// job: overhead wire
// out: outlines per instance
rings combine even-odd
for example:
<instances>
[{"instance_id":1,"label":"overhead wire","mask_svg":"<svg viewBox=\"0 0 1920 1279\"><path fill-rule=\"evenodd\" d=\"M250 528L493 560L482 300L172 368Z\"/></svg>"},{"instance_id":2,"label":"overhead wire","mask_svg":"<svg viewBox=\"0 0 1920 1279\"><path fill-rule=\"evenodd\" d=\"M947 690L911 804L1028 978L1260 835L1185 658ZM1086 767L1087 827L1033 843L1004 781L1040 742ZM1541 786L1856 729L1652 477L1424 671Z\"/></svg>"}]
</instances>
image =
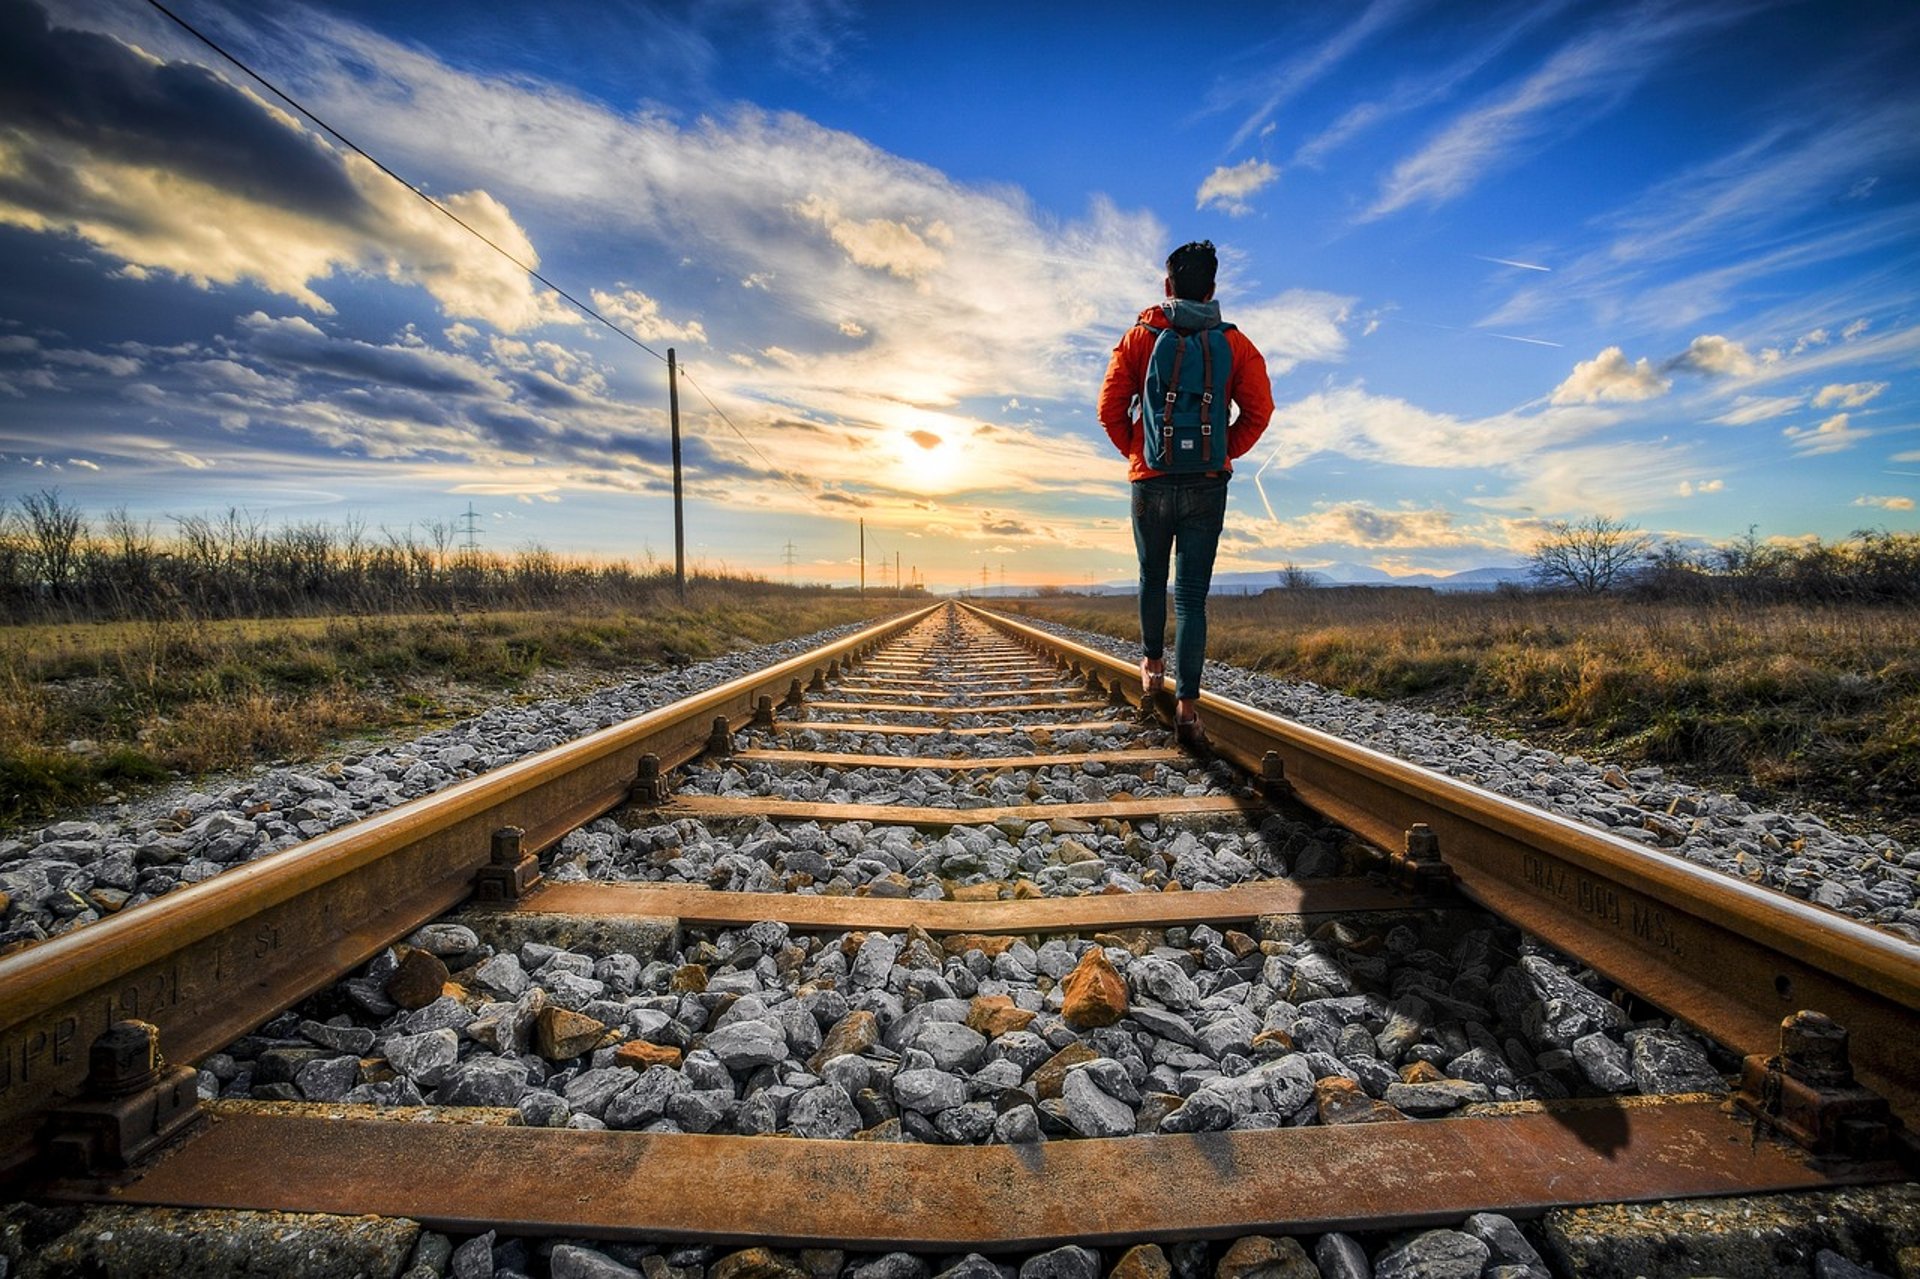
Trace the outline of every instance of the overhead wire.
<instances>
[{"instance_id":1,"label":"overhead wire","mask_svg":"<svg viewBox=\"0 0 1920 1279\"><path fill-rule=\"evenodd\" d=\"M669 358L558 284L461 217L458 213L384 163L327 121L271 81L226 47L173 11L161 0L146 0L150 6L347 149L396 182L500 256L608 330L665 364ZM826 502L820 493L807 489L787 469L777 466L732 419L680 363L676 368L715 414L770 471L811 501Z\"/></svg>"}]
</instances>

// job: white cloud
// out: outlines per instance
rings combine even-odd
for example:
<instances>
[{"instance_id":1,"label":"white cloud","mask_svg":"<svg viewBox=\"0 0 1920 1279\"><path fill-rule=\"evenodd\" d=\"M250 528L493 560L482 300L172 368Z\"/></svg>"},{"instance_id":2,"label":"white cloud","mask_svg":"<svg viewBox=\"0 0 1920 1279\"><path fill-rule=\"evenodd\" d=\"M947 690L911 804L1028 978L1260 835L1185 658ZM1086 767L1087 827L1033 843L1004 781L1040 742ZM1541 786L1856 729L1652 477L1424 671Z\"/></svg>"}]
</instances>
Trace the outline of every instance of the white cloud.
<instances>
[{"instance_id":1,"label":"white cloud","mask_svg":"<svg viewBox=\"0 0 1920 1279\"><path fill-rule=\"evenodd\" d=\"M1826 455L1847 450L1874 433L1851 426L1849 414L1840 412L1812 428L1786 427L1783 433L1799 455L1806 456Z\"/></svg>"},{"instance_id":2,"label":"white cloud","mask_svg":"<svg viewBox=\"0 0 1920 1279\"><path fill-rule=\"evenodd\" d=\"M1842 331L1841 336L1843 341L1852 342L1865 333L1871 326L1870 321L1863 317L1850 322Z\"/></svg>"},{"instance_id":3,"label":"white cloud","mask_svg":"<svg viewBox=\"0 0 1920 1279\"><path fill-rule=\"evenodd\" d=\"M1815 407L1823 408L1837 405L1849 409L1862 407L1888 389L1889 382L1874 382L1839 383L1824 385L1811 401Z\"/></svg>"},{"instance_id":4,"label":"white cloud","mask_svg":"<svg viewBox=\"0 0 1920 1279\"><path fill-rule=\"evenodd\" d=\"M638 289L622 284L618 294L593 289L590 296L596 308L642 341L676 341L706 343L708 339L704 328L698 321L672 322L665 317L659 302Z\"/></svg>"},{"instance_id":5,"label":"white cloud","mask_svg":"<svg viewBox=\"0 0 1920 1279\"><path fill-rule=\"evenodd\" d=\"M1681 498L1691 498L1695 496L1717 493L1724 490L1724 481L1720 479L1698 481L1682 480L1677 486L1675 491Z\"/></svg>"},{"instance_id":6,"label":"white cloud","mask_svg":"<svg viewBox=\"0 0 1920 1279\"><path fill-rule=\"evenodd\" d=\"M1217 166L1201 183L1196 194L1195 209L1204 209L1211 205L1232 216L1244 216L1252 211L1250 197L1278 179L1281 171L1269 162L1255 159L1249 159L1236 166Z\"/></svg>"},{"instance_id":7,"label":"white cloud","mask_svg":"<svg viewBox=\"0 0 1920 1279\"><path fill-rule=\"evenodd\" d=\"M1316 291L1295 289L1267 299L1233 307L1224 317L1242 330L1266 358L1270 375L1278 377L1290 371L1301 362L1335 362L1344 356L1347 344L1341 326L1349 319L1353 299Z\"/></svg>"},{"instance_id":8,"label":"white cloud","mask_svg":"<svg viewBox=\"0 0 1920 1279\"><path fill-rule=\"evenodd\" d=\"M1685 370L1711 376L1749 376L1758 370L1758 363L1740 342L1714 333L1694 338L1687 350L1667 363L1667 369Z\"/></svg>"},{"instance_id":9,"label":"white cloud","mask_svg":"<svg viewBox=\"0 0 1920 1279\"><path fill-rule=\"evenodd\" d=\"M944 222L937 219L915 225L916 221L875 217L862 220L843 216L837 202L811 193L805 199L789 205L789 210L804 221L819 222L853 262L863 267L885 271L903 279L918 280L939 268L945 260L939 246L953 244L953 233Z\"/></svg>"},{"instance_id":10,"label":"white cloud","mask_svg":"<svg viewBox=\"0 0 1920 1279\"><path fill-rule=\"evenodd\" d=\"M1913 450L1897 453L1890 456L1889 461L1900 463L1913 463L1920 462L1920 450Z\"/></svg>"},{"instance_id":11,"label":"white cloud","mask_svg":"<svg viewBox=\"0 0 1920 1279\"><path fill-rule=\"evenodd\" d=\"M1636 362L1628 360L1619 346L1611 346L1600 352L1594 359L1577 363L1569 377L1552 392L1551 401L1554 405L1584 404L1646 400L1666 393L1671 387L1671 380L1661 377L1645 357Z\"/></svg>"},{"instance_id":12,"label":"white cloud","mask_svg":"<svg viewBox=\"0 0 1920 1279\"><path fill-rule=\"evenodd\" d=\"M341 272L375 275L424 288L448 315L480 319L508 331L567 317L555 297L534 289L528 275L357 155L344 154L278 109L196 65L163 62L120 41L55 27L20 26L14 33L28 46L13 53L39 65L43 92L90 102L89 111L17 121L0 143L0 170L12 175L0 205L0 224L73 236L123 265L134 280L162 270L204 287L252 282L323 314L332 309L315 285ZM445 208L531 267L540 261L530 241L502 203L482 190L442 196ZM223 139L220 146L175 146L182 128Z\"/></svg>"},{"instance_id":13,"label":"white cloud","mask_svg":"<svg viewBox=\"0 0 1920 1279\"><path fill-rule=\"evenodd\" d=\"M1852 505L1858 507L1869 507L1902 512L1915 510L1916 504L1915 499L1904 496L1892 496L1860 495L1853 500Z\"/></svg>"},{"instance_id":14,"label":"white cloud","mask_svg":"<svg viewBox=\"0 0 1920 1279\"><path fill-rule=\"evenodd\" d=\"M1804 396L1797 395L1768 397L1743 396L1736 397L1731 409L1709 420L1716 423L1733 426L1750 425L1782 416L1799 408L1806 402Z\"/></svg>"},{"instance_id":15,"label":"white cloud","mask_svg":"<svg viewBox=\"0 0 1920 1279\"><path fill-rule=\"evenodd\" d=\"M1732 15L1695 5L1661 13L1647 8L1621 18L1609 17L1590 32L1561 47L1544 64L1516 84L1490 95L1439 131L1421 149L1396 165L1364 219L1376 219L1416 203L1441 204L1460 196L1515 151L1535 144L1564 123L1572 108L1585 106L1593 116L1617 106L1636 83L1665 59L1685 49L1684 37L1694 30L1726 21Z\"/></svg>"}]
</instances>

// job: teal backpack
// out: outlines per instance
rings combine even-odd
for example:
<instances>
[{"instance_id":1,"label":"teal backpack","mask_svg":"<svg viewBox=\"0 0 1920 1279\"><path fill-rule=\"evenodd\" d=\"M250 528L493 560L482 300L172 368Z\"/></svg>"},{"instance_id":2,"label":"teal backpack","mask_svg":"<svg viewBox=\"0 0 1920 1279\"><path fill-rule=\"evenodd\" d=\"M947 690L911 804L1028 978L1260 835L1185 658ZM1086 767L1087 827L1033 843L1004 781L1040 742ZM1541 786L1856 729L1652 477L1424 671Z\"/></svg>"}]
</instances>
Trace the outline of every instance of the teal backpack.
<instances>
[{"instance_id":1,"label":"teal backpack","mask_svg":"<svg viewBox=\"0 0 1920 1279\"><path fill-rule=\"evenodd\" d=\"M1177 474L1221 471L1228 465L1227 442L1228 391L1232 369L1231 349L1225 334L1235 326L1218 322L1197 331L1170 327L1157 330L1142 394L1143 462L1153 470Z\"/></svg>"}]
</instances>

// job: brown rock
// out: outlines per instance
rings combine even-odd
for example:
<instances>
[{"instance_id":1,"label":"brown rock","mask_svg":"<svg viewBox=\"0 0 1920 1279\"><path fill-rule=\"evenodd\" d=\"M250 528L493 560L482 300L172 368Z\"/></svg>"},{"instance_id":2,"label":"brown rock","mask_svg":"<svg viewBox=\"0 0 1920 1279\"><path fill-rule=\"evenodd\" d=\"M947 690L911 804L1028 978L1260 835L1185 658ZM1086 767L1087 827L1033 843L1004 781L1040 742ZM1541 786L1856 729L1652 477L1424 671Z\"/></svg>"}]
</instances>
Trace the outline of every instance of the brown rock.
<instances>
[{"instance_id":1,"label":"brown rock","mask_svg":"<svg viewBox=\"0 0 1920 1279\"><path fill-rule=\"evenodd\" d=\"M1151 1092L1146 1094L1136 1115L1136 1134L1149 1134L1157 1132L1161 1120L1184 1103L1184 1099L1175 1093Z\"/></svg>"},{"instance_id":2,"label":"brown rock","mask_svg":"<svg viewBox=\"0 0 1920 1279\"><path fill-rule=\"evenodd\" d=\"M359 1061L359 1069L358 1082L365 1084L388 1082L397 1077L390 1063L383 1057L361 1057Z\"/></svg>"},{"instance_id":3,"label":"brown rock","mask_svg":"<svg viewBox=\"0 0 1920 1279\"><path fill-rule=\"evenodd\" d=\"M11 904L11 898L9 894L0 890L0 915L4 915L10 908Z\"/></svg>"},{"instance_id":4,"label":"brown rock","mask_svg":"<svg viewBox=\"0 0 1920 1279\"><path fill-rule=\"evenodd\" d=\"M708 975L706 968L698 964L685 964L678 968L670 979L669 990L674 993L700 993L706 990Z\"/></svg>"},{"instance_id":5,"label":"brown rock","mask_svg":"<svg viewBox=\"0 0 1920 1279\"><path fill-rule=\"evenodd\" d=\"M564 1061L581 1055L596 1046L606 1032L606 1026L597 1020L573 1011L550 1005L542 1010L536 1020L536 1049L540 1056L551 1061Z\"/></svg>"},{"instance_id":6,"label":"brown rock","mask_svg":"<svg viewBox=\"0 0 1920 1279\"><path fill-rule=\"evenodd\" d=\"M1161 889L1162 892L1177 892L1184 891L1183 885L1176 879L1169 879L1165 885Z\"/></svg>"},{"instance_id":7,"label":"brown rock","mask_svg":"<svg viewBox=\"0 0 1920 1279\"><path fill-rule=\"evenodd\" d=\"M990 881L979 884L956 886L951 890L952 900L959 902L978 902L997 901L1001 899L1003 884L997 881Z\"/></svg>"},{"instance_id":8,"label":"brown rock","mask_svg":"<svg viewBox=\"0 0 1920 1279\"><path fill-rule=\"evenodd\" d=\"M836 1279L845 1265L846 1252L836 1249L803 1249L800 1253L800 1264L812 1279Z\"/></svg>"},{"instance_id":9,"label":"brown rock","mask_svg":"<svg viewBox=\"0 0 1920 1279\"><path fill-rule=\"evenodd\" d=\"M989 957L996 957L1010 949L1016 938L1010 935L955 934L946 938L942 947L948 955L962 955L973 949L980 950Z\"/></svg>"},{"instance_id":10,"label":"brown rock","mask_svg":"<svg viewBox=\"0 0 1920 1279\"><path fill-rule=\"evenodd\" d=\"M1415 1060L1402 1067L1400 1073L1402 1082L1409 1084L1423 1084L1443 1081L1448 1077L1430 1062L1423 1060Z\"/></svg>"},{"instance_id":11,"label":"brown rock","mask_svg":"<svg viewBox=\"0 0 1920 1279\"><path fill-rule=\"evenodd\" d=\"M1171 1272L1170 1264L1161 1248L1153 1243L1133 1246L1124 1254L1109 1273L1108 1279L1169 1279Z\"/></svg>"},{"instance_id":12,"label":"brown rock","mask_svg":"<svg viewBox=\"0 0 1920 1279\"><path fill-rule=\"evenodd\" d=\"M1237 958L1243 958L1260 948L1260 943L1250 935L1236 930L1229 930L1224 935L1225 943Z\"/></svg>"},{"instance_id":13,"label":"brown rock","mask_svg":"<svg viewBox=\"0 0 1920 1279\"><path fill-rule=\"evenodd\" d=\"M886 899L903 899L911 895L912 881L902 873L895 871L878 877L856 888L854 896L859 897L870 897Z\"/></svg>"},{"instance_id":14,"label":"brown rock","mask_svg":"<svg viewBox=\"0 0 1920 1279\"><path fill-rule=\"evenodd\" d=\"M1078 1030L1111 1025L1125 1015L1129 1007L1127 985L1099 947L1092 947L1061 983L1064 994L1063 1015L1068 1024Z\"/></svg>"},{"instance_id":15,"label":"brown rock","mask_svg":"<svg viewBox=\"0 0 1920 1279\"><path fill-rule=\"evenodd\" d=\"M1279 1239L1257 1235L1238 1238L1227 1250L1216 1267L1216 1279L1319 1279L1320 1271L1297 1241L1290 1237Z\"/></svg>"},{"instance_id":16,"label":"brown rock","mask_svg":"<svg viewBox=\"0 0 1920 1279\"><path fill-rule=\"evenodd\" d=\"M681 1064L682 1052L679 1048L657 1045L643 1041L630 1041L619 1046L614 1054L616 1064L643 1070L654 1065L663 1065L676 1068Z\"/></svg>"},{"instance_id":17,"label":"brown rock","mask_svg":"<svg viewBox=\"0 0 1920 1279\"><path fill-rule=\"evenodd\" d=\"M1291 1035L1277 1027L1259 1032L1251 1041L1256 1057L1264 1060L1291 1054L1295 1049L1295 1043Z\"/></svg>"},{"instance_id":18,"label":"brown rock","mask_svg":"<svg viewBox=\"0 0 1920 1279\"><path fill-rule=\"evenodd\" d=\"M421 949L409 949L401 958L398 966L386 983L386 994L399 1007L406 1010L418 1010L439 999L450 976L448 968L440 958Z\"/></svg>"},{"instance_id":19,"label":"brown rock","mask_svg":"<svg viewBox=\"0 0 1920 1279\"><path fill-rule=\"evenodd\" d=\"M969 1028L992 1039L1009 1032L1026 1029L1038 1014L1034 1012L1016 1007L1011 997L1002 995L976 997L972 1000L966 1022Z\"/></svg>"},{"instance_id":20,"label":"brown rock","mask_svg":"<svg viewBox=\"0 0 1920 1279\"><path fill-rule=\"evenodd\" d=\"M1078 1042L1067 1045L1035 1069L1030 1080L1035 1089L1036 1099L1043 1100L1061 1097L1065 1076L1069 1068L1080 1063L1096 1059L1098 1054L1086 1045Z\"/></svg>"},{"instance_id":21,"label":"brown rock","mask_svg":"<svg viewBox=\"0 0 1920 1279\"><path fill-rule=\"evenodd\" d=\"M809 1059L808 1069L817 1075L827 1062L842 1056L860 1054L879 1042L880 1034L877 1021L871 1012L864 1010L853 1010L842 1017L827 1033L819 1050Z\"/></svg>"},{"instance_id":22,"label":"brown rock","mask_svg":"<svg viewBox=\"0 0 1920 1279\"><path fill-rule=\"evenodd\" d=\"M1407 1117L1390 1104L1369 1097L1357 1082L1336 1076L1321 1079L1314 1084L1319 1117L1322 1124L1337 1125L1403 1120Z\"/></svg>"},{"instance_id":23,"label":"brown rock","mask_svg":"<svg viewBox=\"0 0 1920 1279\"><path fill-rule=\"evenodd\" d=\"M94 907L103 914L112 914L122 908L131 895L125 890L107 887L96 887L87 892L87 897ZM6 894L0 892L0 914L4 914L6 907Z\"/></svg>"},{"instance_id":24,"label":"brown rock","mask_svg":"<svg viewBox=\"0 0 1920 1279\"><path fill-rule=\"evenodd\" d=\"M1014 883L1012 897L1016 900L1035 900L1045 897L1044 891L1032 881L1027 879L1020 879Z\"/></svg>"},{"instance_id":25,"label":"brown rock","mask_svg":"<svg viewBox=\"0 0 1920 1279\"><path fill-rule=\"evenodd\" d=\"M1105 932L1095 933L1092 939L1099 946L1126 950L1136 957L1144 954L1154 947L1166 943L1164 930L1136 927Z\"/></svg>"},{"instance_id":26,"label":"brown rock","mask_svg":"<svg viewBox=\"0 0 1920 1279\"><path fill-rule=\"evenodd\" d=\"M786 1255L764 1247L753 1247L729 1254L714 1261L708 1268L708 1279L809 1279L807 1272Z\"/></svg>"},{"instance_id":27,"label":"brown rock","mask_svg":"<svg viewBox=\"0 0 1920 1279\"><path fill-rule=\"evenodd\" d=\"M889 1118L874 1126L856 1133L853 1139L859 1141L886 1143L900 1143L905 1140L899 1118Z\"/></svg>"}]
</instances>

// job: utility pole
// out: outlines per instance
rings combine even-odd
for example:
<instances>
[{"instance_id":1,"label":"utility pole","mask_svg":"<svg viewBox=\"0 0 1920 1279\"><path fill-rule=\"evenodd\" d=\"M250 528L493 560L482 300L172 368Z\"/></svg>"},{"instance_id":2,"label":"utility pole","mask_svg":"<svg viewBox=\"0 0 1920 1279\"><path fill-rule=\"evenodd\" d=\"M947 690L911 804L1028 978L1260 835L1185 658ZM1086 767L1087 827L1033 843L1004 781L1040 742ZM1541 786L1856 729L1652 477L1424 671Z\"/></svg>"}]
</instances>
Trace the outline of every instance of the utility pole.
<instances>
[{"instance_id":1,"label":"utility pole","mask_svg":"<svg viewBox=\"0 0 1920 1279\"><path fill-rule=\"evenodd\" d=\"M999 578L1000 592L1003 597L1006 593L1006 577L1004 560L999 563Z\"/></svg>"},{"instance_id":2,"label":"utility pole","mask_svg":"<svg viewBox=\"0 0 1920 1279\"><path fill-rule=\"evenodd\" d=\"M897 549L896 554L894 581L896 595L904 593L903 581L900 574L901 554Z\"/></svg>"},{"instance_id":3,"label":"utility pole","mask_svg":"<svg viewBox=\"0 0 1920 1279\"><path fill-rule=\"evenodd\" d=\"M865 596L866 564L864 527L864 517L859 520L860 585L859 589L861 597Z\"/></svg>"},{"instance_id":4,"label":"utility pole","mask_svg":"<svg viewBox=\"0 0 1920 1279\"><path fill-rule=\"evenodd\" d=\"M785 543L784 554L784 559L789 579L790 586L793 580L795 561L795 548L790 539Z\"/></svg>"},{"instance_id":5,"label":"utility pole","mask_svg":"<svg viewBox=\"0 0 1920 1279\"><path fill-rule=\"evenodd\" d=\"M677 387L677 367L675 350L669 346L667 353L669 380L675 545L675 578L678 597L684 604L686 595L684 539L682 452Z\"/></svg>"},{"instance_id":6,"label":"utility pole","mask_svg":"<svg viewBox=\"0 0 1920 1279\"><path fill-rule=\"evenodd\" d=\"M981 576L981 590L983 595L987 592L989 581L989 567L983 563L981 567L980 578Z\"/></svg>"}]
</instances>

